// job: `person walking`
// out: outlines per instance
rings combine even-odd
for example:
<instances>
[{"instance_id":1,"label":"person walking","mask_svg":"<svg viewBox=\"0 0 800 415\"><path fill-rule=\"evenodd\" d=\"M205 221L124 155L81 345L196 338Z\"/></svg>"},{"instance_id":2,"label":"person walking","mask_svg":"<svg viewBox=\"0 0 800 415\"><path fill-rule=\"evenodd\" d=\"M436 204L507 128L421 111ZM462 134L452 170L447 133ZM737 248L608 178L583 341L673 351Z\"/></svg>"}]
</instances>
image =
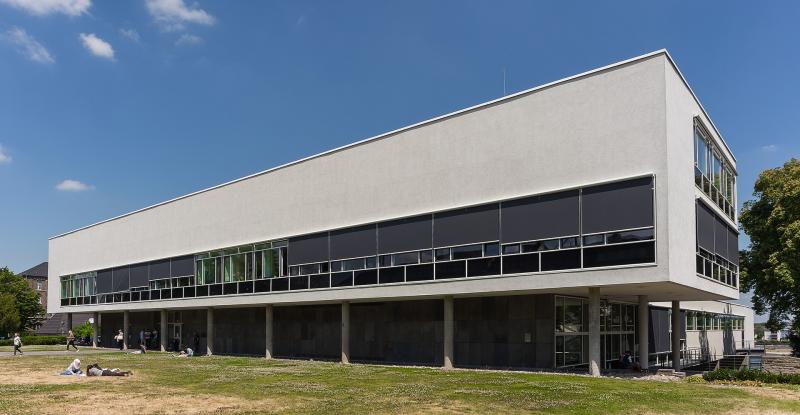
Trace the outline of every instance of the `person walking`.
<instances>
[{"instance_id":1,"label":"person walking","mask_svg":"<svg viewBox=\"0 0 800 415\"><path fill-rule=\"evenodd\" d=\"M14 356L16 356L18 351L20 355L24 354L21 349L22 343L20 336L19 338L19 333L14 333L13 343L14 351Z\"/></svg>"},{"instance_id":2,"label":"person walking","mask_svg":"<svg viewBox=\"0 0 800 415\"><path fill-rule=\"evenodd\" d=\"M69 330L66 338L67 342L66 349L68 352L70 345L74 348L77 353L78 349L75 344L75 336L72 330Z\"/></svg>"},{"instance_id":3,"label":"person walking","mask_svg":"<svg viewBox=\"0 0 800 415\"><path fill-rule=\"evenodd\" d=\"M159 346L158 330L154 329L152 332L152 338L153 346L154 348L158 348Z\"/></svg>"},{"instance_id":4,"label":"person walking","mask_svg":"<svg viewBox=\"0 0 800 415\"><path fill-rule=\"evenodd\" d=\"M124 338L123 331L121 330L119 330L117 336L116 334L115 339L120 350L123 350L123 344L124 346L123 339Z\"/></svg>"},{"instance_id":5,"label":"person walking","mask_svg":"<svg viewBox=\"0 0 800 415\"><path fill-rule=\"evenodd\" d=\"M194 350L199 350L200 338L198 333L196 332L195 331L193 340Z\"/></svg>"}]
</instances>

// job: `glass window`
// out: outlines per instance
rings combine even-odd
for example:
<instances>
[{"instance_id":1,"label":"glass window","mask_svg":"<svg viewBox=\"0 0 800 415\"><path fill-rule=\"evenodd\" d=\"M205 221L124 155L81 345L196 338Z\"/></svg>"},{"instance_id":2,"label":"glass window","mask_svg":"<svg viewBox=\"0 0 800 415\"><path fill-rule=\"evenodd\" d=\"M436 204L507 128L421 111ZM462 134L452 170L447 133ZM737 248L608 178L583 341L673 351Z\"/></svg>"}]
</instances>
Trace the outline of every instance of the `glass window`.
<instances>
[{"instance_id":1,"label":"glass window","mask_svg":"<svg viewBox=\"0 0 800 415\"><path fill-rule=\"evenodd\" d=\"M504 255L511 254L516 254L520 252L520 245L518 244L513 244L509 245L504 245L503 248L503 253Z\"/></svg>"},{"instance_id":2,"label":"glass window","mask_svg":"<svg viewBox=\"0 0 800 415\"><path fill-rule=\"evenodd\" d=\"M499 244L497 243L487 243L489 244L484 244L484 256L495 256L499 255Z\"/></svg>"},{"instance_id":3,"label":"glass window","mask_svg":"<svg viewBox=\"0 0 800 415\"><path fill-rule=\"evenodd\" d=\"M713 167L713 184L717 189L721 189L721 169L722 169L721 165L721 161L719 157L716 153L713 153L713 159L712 157Z\"/></svg>"},{"instance_id":4,"label":"glass window","mask_svg":"<svg viewBox=\"0 0 800 415\"><path fill-rule=\"evenodd\" d=\"M583 331L582 319L583 315L582 304L582 300L578 299L564 298L564 332L579 332Z\"/></svg>"},{"instance_id":5,"label":"glass window","mask_svg":"<svg viewBox=\"0 0 800 415\"><path fill-rule=\"evenodd\" d=\"M377 257L373 257L367 257L365 260L366 268L376 268L377 266Z\"/></svg>"},{"instance_id":6,"label":"glass window","mask_svg":"<svg viewBox=\"0 0 800 415\"><path fill-rule=\"evenodd\" d=\"M319 273L319 264L308 264L304 265L299 266L299 274L302 275L314 274Z\"/></svg>"},{"instance_id":7,"label":"glass window","mask_svg":"<svg viewBox=\"0 0 800 415\"><path fill-rule=\"evenodd\" d=\"M561 238L560 241L560 245L561 249L572 248L578 247L579 245L579 238L577 237L571 237L567 238Z\"/></svg>"},{"instance_id":8,"label":"glass window","mask_svg":"<svg viewBox=\"0 0 800 415\"><path fill-rule=\"evenodd\" d=\"M583 238L583 242L584 246L588 246L603 245L605 242L605 238L603 234L598 234L600 235L594 235L584 236Z\"/></svg>"},{"instance_id":9,"label":"glass window","mask_svg":"<svg viewBox=\"0 0 800 415\"><path fill-rule=\"evenodd\" d=\"M522 252L534 252L539 251L554 250L559 248L559 239L553 239L549 240L539 241L524 243L521 246Z\"/></svg>"},{"instance_id":10,"label":"glass window","mask_svg":"<svg viewBox=\"0 0 800 415\"><path fill-rule=\"evenodd\" d=\"M464 246L451 248L452 254L452 259L464 259L480 257L482 256L482 245L470 245L468 246Z\"/></svg>"},{"instance_id":11,"label":"glass window","mask_svg":"<svg viewBox=\"0 0 800 415\"><path fill-rule=\"evenodd\" d=\"M342 261L333 261L330 263L331 271L332 272L340 272L342 269Z\"/></svg>"},{"instance_id":12,"label":"glass window","mask_svg":"<svg viewBox=\"0 0 800 415\"><path fill-rule=\"evenodd\" d=\"M422 250L424 251L420 251L420 262L423 263L428 263L433 262L433 251L431 250Z\"/></svg>"},{"instance_id":13,"label":"glass window","mask_svg":"<svg viewBox=\"0 0 800 415\"><path fill-rule=\"evenodd\" d=\"M411 264L417 264L419 261L419 252L410 252L406 253L396 254L392 255L392 264L395 266Z\"/></svg>"},{"instance_id":14,"label":"glass window","mask_svg":"<svg viewBox=\"0 0 800 415\"><path fill-rule=\"evenodd\" d=\"M391 266L392 262L390 261L392 260L391 255L381 255L379 258L379 262L381 267L387 267Z\"/></svg>"},{"instance_id":15,"label":"glass window","mask_svg":"<svg viewBox=\"0 0 800 415\"><path fill-rule=\"evenodd\" d=\"M696 161L697 165L701 172L707 176L710 176L707 162L708 148L706 141L701 134L698 129L695 129L696 155Z\"/></svg>"},{"instance_id":16,"label":"glass window","mask_svg":"<svg viewBox=\"0 0 800 415\"><path fill-rule=\"evenodd\" d=\"M365 265L365 261L362 257L361 259L354 259L342 261L342 270L346 271L359 270L364 269Z\"/></svg>"},{"instance_id":17,"label":"glass window","mask_svg":"<svg viewBox=\"0 0 800 415\"><path fill-rule=\"evenodd\" d=\"M631 231L619 232L615 232L607 234L607 242L610 244L615 243L630 242L650 240L654 239L654 228L650 228L648 229L637 230Z\"/></svg>"},{"instance_id":18,"label":"glass window","mask_svg":"<svg viewBox=\"0 0 800 415\"><path fill-rule=\"evenodd\" d=\"M450 249L448 248L441 248L435 250L435 257L436 261L446 261L450 260Z\"/></svg>"},{"instance_id":19,"label":"glass window","mask_svg":"<svg viewBox=\"0 0 800 415\"><path fill-rule=\"evenodd\" d=\"M280 275L280 253L278 249L274 249L263 251L262 255L262 274L263 278L271 278L276 277Z\"/></svg>"},{"instance_id":20,"label":"glass window","mask_svg":"<svg viewBox=\"0 0 800 415\"><path fill-rule=\"evenodd\" d=\"M564 332L564 297L557 296L555 300L556 302L556 309L555 313L556 319L556 332Z\"/></svg>"},{"instance_id":21,"label":"glass window","mask_svg":"<svg viewBox=\"0 0 800 415\"><path fill-rule=\"evenodd\" d=\"M246 270L246 254L237 254L226 257L225 266L225 275L224 273L225 282L233 282L245 280Z\"/></svg>"}]
</instances>

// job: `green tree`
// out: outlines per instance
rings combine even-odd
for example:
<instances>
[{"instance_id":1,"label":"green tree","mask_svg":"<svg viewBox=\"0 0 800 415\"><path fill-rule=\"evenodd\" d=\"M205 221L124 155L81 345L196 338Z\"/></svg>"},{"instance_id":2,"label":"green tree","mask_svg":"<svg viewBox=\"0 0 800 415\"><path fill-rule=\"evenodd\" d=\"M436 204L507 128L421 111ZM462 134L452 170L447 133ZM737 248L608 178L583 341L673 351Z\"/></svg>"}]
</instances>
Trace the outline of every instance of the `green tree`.
<instances>
[{"instance_id":1,"label":"green tree","mask_svg":"<svg viewBox=\"0 0 800 415\"><path fill-rule=\"evenodd\" d=\"M769 313L768 327L777 327L787 320L792 320L791 328L795 337L800 333L800 160L792 158L781 167L763 171L759 176L754 187L754 199L744 203L740 218L741 227L750 236L751 246L741 253L741 292L754 291L753 301L754 309L758 314ZM794 340L794 354L800 356L800 341Z\"/></svg>"},{"instance_id":2,"label":"green tree","mask_svg":"<svg viewBox=\"0 0 800 415\"><path fill-rule=\"evenodd\" d=\"M13 331L26 332L34 330L41 324L45 311L44 307L40 304L38 294L31 288L23 277L16 275L6 267L0 268L0 295L8 295L13 297L15 307L19 321Z\"/></svg>"},{"instance_id":3,"label":"green tree","mask_svg":"<svg viewBox=\"0 0 800 415\"><path fill-rule=\"evenodd\" d=\"M92 325L87 322L79 326L73 327L73 333L77 338L81 339L87 337L92 337Z\"/></svg>"},{"instance_id":4,"label":"green tree","mask_svg":"<svg viewBox=\"0 0 800 415\"><path fill-rule=\"evenodd\" d=\"M9 294L0 294L0 335L8 337L20 327L20 319L15 298Z\"/></svg>"}]
</instances>

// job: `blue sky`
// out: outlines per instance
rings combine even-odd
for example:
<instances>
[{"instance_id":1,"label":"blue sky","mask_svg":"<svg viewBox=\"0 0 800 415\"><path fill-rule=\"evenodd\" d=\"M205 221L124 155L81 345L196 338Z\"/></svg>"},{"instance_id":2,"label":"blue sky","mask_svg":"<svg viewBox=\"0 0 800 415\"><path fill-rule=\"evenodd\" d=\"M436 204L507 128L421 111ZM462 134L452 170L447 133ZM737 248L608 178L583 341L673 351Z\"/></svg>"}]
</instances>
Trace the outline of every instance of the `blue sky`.
<instances>
[{"instance_id":1,"label":"blue sky","mask_svg":"<svg viewBox=\"0 0 800 415\"><path fill-rule=\"evenodd\" d=\"M797 122L800 111L799 3L705 2L546 2L542 1L258 2L155 0L108 1L86 0L0 0L0 263L18 272L46 259L49 236L441 114L502 96L504 67L510 93L658 49L668 48L738 158L740 199L749 197L757 173L800 153Z\"/></svg>"}]
</instances>

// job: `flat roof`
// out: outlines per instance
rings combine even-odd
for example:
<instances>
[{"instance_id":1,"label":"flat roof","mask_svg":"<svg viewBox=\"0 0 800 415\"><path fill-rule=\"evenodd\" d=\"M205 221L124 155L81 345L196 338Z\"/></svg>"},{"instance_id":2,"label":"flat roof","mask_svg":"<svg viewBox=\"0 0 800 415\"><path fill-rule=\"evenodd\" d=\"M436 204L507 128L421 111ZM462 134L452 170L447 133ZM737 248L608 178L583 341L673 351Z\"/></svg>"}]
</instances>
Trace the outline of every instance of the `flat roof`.
<instances>
[{"instance_id":1,"label":"flat roof","mask_svg":"<svg viewBox=\"0 0 800 415\"><path fill-rule=\"evenodd\" d=\"M399 133L413 129L510 100L564 83L613 69L660 55L664 55L676 71L709 122L714 131L735 161L736 158L696 95L666 49L661 49L649 53L577 74L492 100L396 129L352 143L319 153L220 184L158 203L63 233L47 238L50 240L65 236L70 234L167 204L199 194L272 172L299 164L304 162L395 135Z\"/></svg>"}]
</instances>

